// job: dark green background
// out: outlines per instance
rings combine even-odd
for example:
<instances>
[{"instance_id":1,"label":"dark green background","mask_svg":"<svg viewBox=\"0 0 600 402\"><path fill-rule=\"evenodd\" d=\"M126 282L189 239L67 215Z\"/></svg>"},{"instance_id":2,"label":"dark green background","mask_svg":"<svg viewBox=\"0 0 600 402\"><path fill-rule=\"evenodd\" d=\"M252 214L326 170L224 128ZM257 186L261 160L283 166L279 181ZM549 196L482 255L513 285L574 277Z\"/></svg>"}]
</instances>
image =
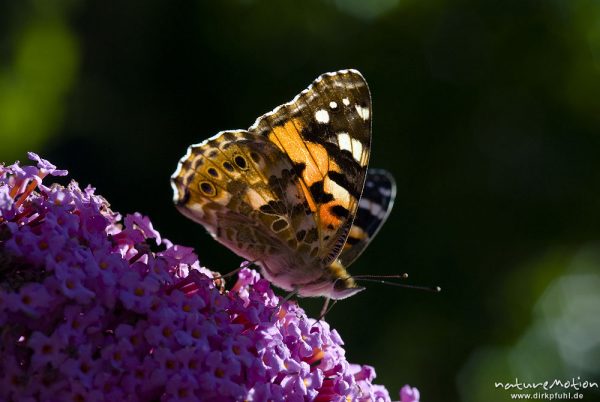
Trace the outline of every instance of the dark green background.
<instances>
[{"instance_id":1,"label":"dark green background","mask_svg":"<svg viewBox=\"0 0 600 402\"><path fill-rule=\"evenodd\" d=\"M338 303L327 318L345 340L349 361L376 366L378 382L387 386L394 399L405 382L421 389L423 401L508 401L508 392L494 388L495 381L539 381L577 377L600 382L600 149L600 2L592 0L421 1L417 0L199 1L87 2L37 0L0 4L0 161L26 160L26 150L33 150L65 169L82 185L93 184L122 214L137 211L150 216L159 231L174 242L195 247L204 265L222 272L233 270L241 260L206 236L202 228L181 216L172 205L169 177L188 145L203 140L221 130L248 127L257 116L290 99L323 72L352 67L360 70L369 82L373 98L373 144L371 165L392 171L398 183L398 197L390 220L350 272L358 274L410 273L409 283L442 286L440 294L373 285L361 294ZM315 317L321 301L299 300ZM598 400L598 393L584 391L585 400Z\"/></svg>"}]
</instances>

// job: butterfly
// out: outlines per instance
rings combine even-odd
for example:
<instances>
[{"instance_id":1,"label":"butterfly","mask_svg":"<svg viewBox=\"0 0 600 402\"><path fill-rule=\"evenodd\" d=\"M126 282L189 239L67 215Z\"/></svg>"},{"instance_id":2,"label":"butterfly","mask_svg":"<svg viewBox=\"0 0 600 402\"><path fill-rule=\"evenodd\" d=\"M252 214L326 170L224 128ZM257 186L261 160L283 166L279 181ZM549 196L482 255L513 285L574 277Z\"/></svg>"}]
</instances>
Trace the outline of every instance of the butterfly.
<instances>
[{"instance_id":1,"label":"butterfly","mask_svg":"<svg viewBox=\"0 0 600 402\"><path fill-rule=\"evenodd\" d=\"M396 189L393 177L386 171L368 168L371 145L371 98L368 86L360 72L350 69L323 74L292 100L259 117L247 130L222 131L201 143L190 146L171 178L175 205L183 215L203 225L214 238L237 254L260 267L263 275L274 285L305 297L320 296L335 300L346 298L363 290L346 270L362 253L386 220L393 206Z\"/></svg>"}]
</instances>

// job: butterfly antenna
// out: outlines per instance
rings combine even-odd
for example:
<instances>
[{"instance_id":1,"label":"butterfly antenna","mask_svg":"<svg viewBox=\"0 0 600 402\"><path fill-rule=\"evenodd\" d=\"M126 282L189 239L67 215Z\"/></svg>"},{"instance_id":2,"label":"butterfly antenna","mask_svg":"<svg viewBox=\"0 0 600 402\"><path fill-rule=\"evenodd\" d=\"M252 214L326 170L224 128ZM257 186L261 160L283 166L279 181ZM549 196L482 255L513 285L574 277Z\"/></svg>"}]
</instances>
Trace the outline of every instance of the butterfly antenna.
<instances>
[{"instance_id":1,"label":"butterfly antenna","mask_svg":"<svg viewBox=\"0 0 600 402\"><path fill-rule=\"evenodd\" d=\"M405 279L409 278L407 273L403 273L401 274L381 275L356 275L352 276L352 278L357 279Z\"/></svg>"},{"instance_id":2,"label":"butterfly antenna","mask_svg":"<svg viewBox=\"0 0 600 402\"><path fill-rule=\"evenodd\" d=\"M407 279L409 274L403 273L404 274L390 275L358 275L351 277L359 282L364 282L377 283L392 286L413 289L422 290L436 293L441 292L441 287L437 286L423 286L400 283L390 281L387 279Z\"/></svg>"}]
</instances>

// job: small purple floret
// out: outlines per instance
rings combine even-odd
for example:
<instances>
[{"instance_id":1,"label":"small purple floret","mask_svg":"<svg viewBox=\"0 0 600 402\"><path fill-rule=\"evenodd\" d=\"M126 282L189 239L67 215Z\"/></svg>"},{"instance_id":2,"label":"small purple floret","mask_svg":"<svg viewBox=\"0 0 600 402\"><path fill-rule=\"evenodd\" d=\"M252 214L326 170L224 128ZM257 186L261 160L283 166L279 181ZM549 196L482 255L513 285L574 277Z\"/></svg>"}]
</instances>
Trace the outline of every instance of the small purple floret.
<instances>
[{"instance_id":1,"label":"small purple floret","mask_svg":"<svg viewBox=\"0 0 600 402\"><path fill-rule=\"evenodd\" d=\"M418 389L409 385L405 385L405 386L401 388L400 395L400 402L419 402L420 398L420 393Z\"/></svg>"},{"instance_id":2,"label":"small purple floret","mask_svg":"<svg viewBox=\"0 0 600 402\"><path fill-rule=\"evenodd\" d=\"M135 400L194 401L198 400L245 401L341 401L354 400L390 401L389 393L384 387L373 384L376 372L372 367L350 364L346 359L341 336L325 322L312 319L294 302L281 302L268 283L255 271L243 266L230 291L224 290L222 278L200 265L193 249L171 243L155 230L149 218L137 213L123 217L110 209L109 204L90 187L83 190L73 181L67 188L58 185L44 186L41 180L48 175L63 175L67 173L35 154L29 153L38 166L0 165L0 354L0 400ZM402 402L418 401L419 391L406 385L400 395Z\"/></svg>"},{"instance_id":3,"label":"small purple floret","mask_svg":"<svg viewBox=\"0 0 600 402\"><path fill-rule=\"evenodd\" d=\"M58 170L55 165L44 159L43 159L33 152L28 152L28 158L33 161L37 162L37 166L41 172L55 176L66 176L69 172L66 170Z\"/></svg>"}]
</instances>

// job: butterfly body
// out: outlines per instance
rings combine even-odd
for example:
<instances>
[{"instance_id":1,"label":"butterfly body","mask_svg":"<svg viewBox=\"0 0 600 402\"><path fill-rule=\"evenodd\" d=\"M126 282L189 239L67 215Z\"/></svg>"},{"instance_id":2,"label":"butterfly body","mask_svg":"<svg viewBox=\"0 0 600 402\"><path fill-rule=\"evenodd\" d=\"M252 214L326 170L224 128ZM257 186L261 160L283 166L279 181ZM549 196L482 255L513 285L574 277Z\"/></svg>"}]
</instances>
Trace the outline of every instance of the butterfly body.
<instances>
[{"instance_id":1,"label":"butterfly body","mask_svg":"<svg viewBox=\"0 0 600 402\"><path fill-rule=\"evenodd\" d=\"M304 296L323 296L335 299L345 298L362 290L345 270L366 246L391 210L394 188L393 178L386 173L367 173L371 135L371 100L367 85L361 74L353 69L323 75L291 101L258 118L248 130L223 131L199 144L190 146L172 177L175 204L184 215L202 224L214 238L241 256L259 265L265 277L277 286ZM384 186L389 195L382 206L379 198L371 202L361 197L366 178L368 188L375 178L379 178L378 191ZM352 223L362 216L368 224L358 227Z\"/></svg>"}]
</instances>

